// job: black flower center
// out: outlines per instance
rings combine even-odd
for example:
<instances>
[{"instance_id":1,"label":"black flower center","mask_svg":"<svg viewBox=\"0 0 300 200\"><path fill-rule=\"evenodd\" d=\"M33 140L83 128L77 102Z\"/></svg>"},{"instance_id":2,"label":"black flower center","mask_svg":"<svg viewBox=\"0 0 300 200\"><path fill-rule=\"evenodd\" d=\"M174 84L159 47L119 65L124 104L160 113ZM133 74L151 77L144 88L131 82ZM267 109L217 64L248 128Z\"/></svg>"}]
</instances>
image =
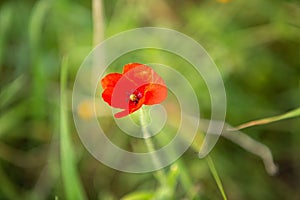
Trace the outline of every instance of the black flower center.
<instances>
[{"instance_id":1,"label":"black flower center","mask_svg":"<svg viewBox=\"0 0 300 200\"><path fill-rule=\"evenodd\" d=\"M137 104L139 101L143 96L143 95L140 91L136 90L136 91L131 94L130 93L129 100L135 104Z\"/></svg>"}]
</instances>

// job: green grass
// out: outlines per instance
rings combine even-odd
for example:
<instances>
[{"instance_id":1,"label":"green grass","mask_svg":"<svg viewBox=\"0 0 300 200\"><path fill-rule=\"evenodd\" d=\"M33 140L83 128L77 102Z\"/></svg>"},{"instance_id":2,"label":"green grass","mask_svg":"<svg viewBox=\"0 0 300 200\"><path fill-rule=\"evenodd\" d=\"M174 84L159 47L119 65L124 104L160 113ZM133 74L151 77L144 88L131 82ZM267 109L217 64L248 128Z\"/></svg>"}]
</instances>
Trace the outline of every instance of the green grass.
<instances>
[{"instance_id":1,"label":"green grass","mask_svg":"<svg viewBox=\"0 0 300 200\"><path fill-rule=\"evenodd\" d=\"M61 164L62 176L64 188L66 199L71 200L77 200L75 199L82 200L87 198L82 187L80 179L76 167L76 159L73 147L72 146L72 141L70 135L69 125L68 104L68 96L66 88L67 86L68 61L68 59L64 58L62 62L61 71L61 91L60 96L61 94L60 109L60 137L61 159Z\"/></svg>"}]
</instances>

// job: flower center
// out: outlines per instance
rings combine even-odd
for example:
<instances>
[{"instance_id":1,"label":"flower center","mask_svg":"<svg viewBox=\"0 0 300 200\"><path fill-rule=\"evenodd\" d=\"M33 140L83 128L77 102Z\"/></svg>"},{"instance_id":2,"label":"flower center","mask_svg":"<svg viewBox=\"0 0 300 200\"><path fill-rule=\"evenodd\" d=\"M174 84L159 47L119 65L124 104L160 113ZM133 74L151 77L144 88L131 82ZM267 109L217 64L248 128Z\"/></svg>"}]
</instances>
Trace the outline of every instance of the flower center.
<instances>
[{"instance_id":1,"label":"flower center","mask_svg":"<svg viewBox=\"0 0 300 200\"><path fill-rule=\"evenodd\" d=\"M138 97L134 94L131 94L129 98L131 101L136 102L138 101Z\"/></svg>"}]
</instances>

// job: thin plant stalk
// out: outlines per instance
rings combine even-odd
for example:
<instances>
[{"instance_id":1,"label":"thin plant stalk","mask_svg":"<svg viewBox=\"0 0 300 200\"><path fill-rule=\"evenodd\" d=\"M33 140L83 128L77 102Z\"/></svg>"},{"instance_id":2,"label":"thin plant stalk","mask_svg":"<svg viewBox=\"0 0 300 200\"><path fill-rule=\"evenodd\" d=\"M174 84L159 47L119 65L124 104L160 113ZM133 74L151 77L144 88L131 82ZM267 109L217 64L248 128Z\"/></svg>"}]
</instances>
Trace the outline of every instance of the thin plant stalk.
<instances>
[{"instance_id":1,"label":"thin plant stalk","mask_svg":"<svg viewBox=\"0 0 300 200\"><path fill-rule=\"evenodd\" d=\"M104 37L104 21L103 8L103 4L102 0L92 0L93 19L93 45L95 46L99 44L99 43L103 41Z\"/></svg>"},{"instance_id":2,"label":"thin plant stalk","mask_svg":"<svg viewBox=\"0 0 300 200\"><path fill-rule=\"evenodd\" d=\"M298 117L300 116L300 108L298 108L283 114L270 117L257 120L251 121L232 128L227 130L234 130L232 131L239 130L254 126L267 124L275 122L282 120L287 119Z\"/></svg>"},{"instance_id":3,"label":"thin plant stalk","mask_svg":"<svg viewBox=\"0 0 300 200\"><path fill-rule=\"evenodd\" d=\"M211 157L212 156L207 156L206 160L208 164L210 170L216 182L220 192L221 192L221 194L224 200L227 200L227 197L224 189L220 178L218 174L217 170Z\"/></svg>"},{"instance_id":4,"label":"thin plant stalk","mask_svg":"<svg viewBox=\"0 0 300 200\"><path fill-rule=\"evenodd\" d=\"M152 142L151 138L149 138L150 134L147 128L146 116L145 115L145 109L142 107L140 110L140 122L143 135L144 136L146 145L149 152L154 152L155 150L154 145ZM156 177L162 185L165 185L167 181L167 178L165 173L161 170L157 170L155 174ZM154 155L152 155L152 159L155 165L158 167L160 166L160 162L158 158Z\"/></svg>"}]
</instances>

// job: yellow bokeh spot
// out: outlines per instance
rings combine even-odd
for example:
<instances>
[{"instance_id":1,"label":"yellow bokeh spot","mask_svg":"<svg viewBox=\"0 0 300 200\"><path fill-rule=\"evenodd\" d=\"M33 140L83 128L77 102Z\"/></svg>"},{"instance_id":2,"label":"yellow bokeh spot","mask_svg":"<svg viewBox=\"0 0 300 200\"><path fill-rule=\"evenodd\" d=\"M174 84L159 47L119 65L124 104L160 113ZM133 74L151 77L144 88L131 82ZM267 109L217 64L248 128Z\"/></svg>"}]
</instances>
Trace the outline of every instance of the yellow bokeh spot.
<instances>
[{"instance_id":1,"label":"yellow bokeh spot","mask_svg":"<svg viewBox=\"0 0 300 200\"><path fill-rule=\"evenodd\" d=\"M88 120L92 118L94 114L94 106L93 101L89 100L85 100L83 101L79 104L77 108L77 112L80 118L81 117L83 119Z\"/></svg>"}]
</instances>

